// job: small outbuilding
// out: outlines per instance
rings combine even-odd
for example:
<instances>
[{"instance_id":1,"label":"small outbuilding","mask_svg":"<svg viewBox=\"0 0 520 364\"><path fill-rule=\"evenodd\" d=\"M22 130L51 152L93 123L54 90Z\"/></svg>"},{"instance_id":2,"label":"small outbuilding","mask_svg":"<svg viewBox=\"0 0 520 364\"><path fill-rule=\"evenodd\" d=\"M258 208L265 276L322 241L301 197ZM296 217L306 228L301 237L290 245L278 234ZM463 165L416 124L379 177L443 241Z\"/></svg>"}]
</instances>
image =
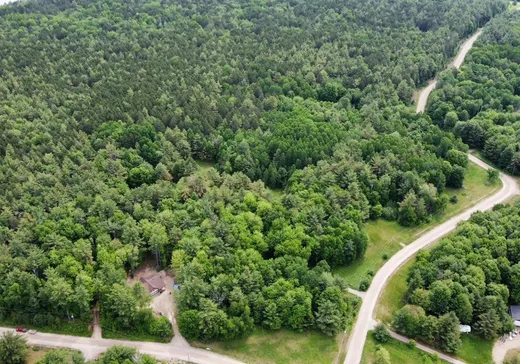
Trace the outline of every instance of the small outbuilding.
<instances>
[{"instance_id":1,"label":"small outbuilding","mask_svg":"<svg viewBox=\"0 0 520 364\"><path fill-rule=\"evenodd\" d=\"M140 280L144 286L150 293L152 295L156 295L162 293L165 289L166 286L164 282L160 276L153 276L149 277L141 277Z\"/></svg>"},{"instance_id":2,"label":"small outbuilding","mask_svg":"<svg viewBox=\"0 0 520 364\"><path fill-rule=\"evenodd\" d=\"M468 325L459 325L459 331L462 333L471 333L471 327Z\"/></svg>"},{"instance_id":3,"label":"small outbuilding","mask_svg":"<svg viewBox=\"0 0 520 364\"><path fill-rule=\"evenodd\" d=\"M520 322L520 305L511 305L510 308L510 313L514 321L515 320L519 320Z\"/></svg>"},{"instance_id":4,"label":"small outbuilding","mask_svg":"<svg viewBox=\"0 0 520 364\"><path fill-rule=\"evenodd\" d=\"M520 326L520 306L518 305L514 305L510 306L510 313L514 322L516 326Z\"/></svg>"}]
</instances>

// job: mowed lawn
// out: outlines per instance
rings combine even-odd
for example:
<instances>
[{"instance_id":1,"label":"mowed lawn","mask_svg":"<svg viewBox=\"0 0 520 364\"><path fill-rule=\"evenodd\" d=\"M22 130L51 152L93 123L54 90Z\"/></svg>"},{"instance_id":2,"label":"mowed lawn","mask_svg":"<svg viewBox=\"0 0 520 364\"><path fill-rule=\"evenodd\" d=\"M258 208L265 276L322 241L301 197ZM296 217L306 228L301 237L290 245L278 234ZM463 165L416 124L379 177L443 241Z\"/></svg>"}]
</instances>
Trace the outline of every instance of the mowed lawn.
<instances>
[{"instance_id":1,"label":"mowed lawn","mask_svg":"<svg viewBox=\"0 0 520 364\"><path fill-rule=\"evenodd\" d=\"M375 274L385 262L384 257L389 258L402 248L402 244L406 245L412 242L423 233L480 201L499 189L502 185L501 180L491 185L487 184L487 172L473 163L469 163L466 174L465 187L461 189L447 189L446 193L450 196L456 195L458 200L456 204L449 203L444 214L432 217L429 223L416 227L402 227L395 221L376 220L368 222L366 228L367 233L370 239L369 245L364 258L359 260L348 266L336 268L334 272L343 278L350 287L357 289L361 280L371 271Z\"/></svg>"},{"instance_id":2,"label":"mowed lawn","mask_svg":"<svg viewBox=\"0 0 520 364\"><path fill-rule=\"evenodd\" d=\"M457 354L456 357L468 363L474 363L491 364L493 363L492 356L492 352L494 341L486 340L482 338L478 337L474 335L467 335L461 334L462 344L461 348Z\"/></svg>"},{"instance_id":3,"label":"mowed lawn","mask_svg":"<svg viewBox=\"0 0 520 364\"><path fill-rule=\"evenodd\" d=\"M279 364L288 363L317 363L329 364L335 361L339 349L339 345L344 337L343 333L334 338L326 336L316 331L309 331L300 333L287 330L279 330L275 331L256 328L250 336L245 338L210 344L199 344L205 348L209 348L213 351L227 355L247 363L274 363Z\"/></svg>"},{"instance_id":4,"label":"mowed lawn","mask_svg":"<svg viewBox=\"0 0 520 364\"><path fill-rule=\"evenodd\" d=\"M391 338L387 343L379 344L380 345L387 350L390 355L391 363L405 364L438 363L448 363L442 360L435 361L432 356L416 348L411 348L406 344ZM365 345L361 362L363 364L370 364L375 363L376 347L378 344L372 336L372 332L368 332L366 343Z\"/></svg>"}]
</instances>

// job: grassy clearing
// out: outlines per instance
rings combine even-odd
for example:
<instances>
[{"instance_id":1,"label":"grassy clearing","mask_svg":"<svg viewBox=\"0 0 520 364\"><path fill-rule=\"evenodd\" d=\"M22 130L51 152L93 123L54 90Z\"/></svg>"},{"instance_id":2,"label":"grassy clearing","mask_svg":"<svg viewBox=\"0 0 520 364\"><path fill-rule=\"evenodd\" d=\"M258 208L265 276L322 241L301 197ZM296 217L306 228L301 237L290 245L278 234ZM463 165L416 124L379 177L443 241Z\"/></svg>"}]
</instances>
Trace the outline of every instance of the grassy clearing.
<instances>
[{"instance_id":1,"label":"grassy clearing","mask_svg":"<svg viewBox=\"0 0 520 364\"><path fill-rule=\"evenodd\" d=\"M274 200L281 200L284 194L284 190L281 188L270 188L271 193Z\"/></svg>"},{"instance_id":2,"label":"grassy clearing","mask_svg":"<svg viewBox=\"0 0 520 364\"><path fill-rule=\"evenodd\" d=\"M316 331L309 331L300 333L287 330L279 330L275 331L256 328L249 337L240 339L208 344L200 344L196 345L230 356L248 363L275 363L279 364L286 363L323 363L329 364L334 361L337 353L342 335L339 335L336 339L328 337Z\"/></svg>"},{"instance_id":3,"label":"grassy clearing","mask_svg":"<svg viewBox=\"0 0 520 364\"><path fill-rule=\"evenodd\" d=\"M390 323L395 312L405 305L405 296L407 288L406 283L406 279L409 269L415 261L415 255L399 269L389 280L379 299L375 312L377 319L385 322ZM492 342L484 340L472 335L462 335L463 345L458 355L458 357L470 363L487 363L491 361ZM486 186L485 182L487 178L486 172L473 165L472 166L483 172L483 176L478 176L477 172L468 173L466 184L466 196L459 197L459 203L451 208L463 205L470 206L473 198L477 201L478 195L483 196L491 193L501 187L501 183L491 186ZM457 212L452 209L451 216ZM480 188L478 188L480 180Z\"/></svg>"},{"instance_id":4,"label":"grassy clearing","mask_svg":"<svg viewBox=\"0 0 520 364\"><path fill-rule=\"evenodd\" d=\"M380 345L386 349L390 353L391 363L408 364L435 363L434 357L416 348L411 348L406 344L390 338L389 342ZM364 349L361 364L367 364L374 363L377 343L369 331ZM445 361L438 359L438 363L446 363Z\"/></svg>"},{"instance_id":5,"label":"grassy clearing","mask_svg":"<svg viewBox=\"0 0 520 364\"><path fill-rule=\"evenodd\" d=\"M216 168L216 164L213 162L207 161L195 160L196 164L203 170L207 170L211 168Z\"/></svg>"},{"instance_id":6,"label":"grassy clearing","mask_svg":"<svg viewBox=\"0 0 520 364\"><path fill-rule=\"evenodd\" d=\"M441 223L451 217L473 205L485 197L498 190L502 185L501 180L491 185L487 184L487 172L474 164L470 163L466 172L465 185L464 189L447 189L446 192L450 197L456 195L459 201L455 204L449 204L444 214L432 217L429 223L413 228L400 226L397 222L393 221L378 220L368 222L366 229L370 239L369 245L364 258L355 262L349 266L336 268L334 272L343 278L352 287L357 289L361 280L364 278L369 271L376 272L380 269L385 262L384 256L389 258L403 247L399 244L409 244L426 231Z\"/></svg>"},{"instance_id":7,"label":"grassy clearing","mask_svg":"<svg viewBox=\"0 0 520 364\"><path fill-rule=\"evenodd\" d=\"M461 334L462 346L456 356L460 359L468 363L476 363L489 364L493 363L492 356L492 350L494 342L489 340L484 339L473 335L467 335Z\"/></svg>"}]
</instances>

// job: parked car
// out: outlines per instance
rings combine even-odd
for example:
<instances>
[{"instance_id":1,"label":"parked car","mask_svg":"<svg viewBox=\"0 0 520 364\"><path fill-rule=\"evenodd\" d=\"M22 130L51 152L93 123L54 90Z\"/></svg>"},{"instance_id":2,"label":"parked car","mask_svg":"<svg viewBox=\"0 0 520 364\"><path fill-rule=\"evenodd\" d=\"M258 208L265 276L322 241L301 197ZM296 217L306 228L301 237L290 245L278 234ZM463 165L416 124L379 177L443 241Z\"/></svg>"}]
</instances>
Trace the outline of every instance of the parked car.
<instances>
[{"instance_id":1,"label":"parked car","mask_svg":"<svg viewBox=\"0 0 520 364\"><path fill-rule=\"evenodd\" d=\"M24 333L28 331L26 328L21 327L17 327L16 330L16 332L22 332Z\"/></svg>"},{"instance_id":2,"label":"parked car","mask_svg":"<svg viewBox=\"0 0 520 364\"><path fill-rule=\"evenodd\" d=\"M37 330L29 330L28 333L29 334L33 335L37 333Z\"/></svg>"}]
</instances>

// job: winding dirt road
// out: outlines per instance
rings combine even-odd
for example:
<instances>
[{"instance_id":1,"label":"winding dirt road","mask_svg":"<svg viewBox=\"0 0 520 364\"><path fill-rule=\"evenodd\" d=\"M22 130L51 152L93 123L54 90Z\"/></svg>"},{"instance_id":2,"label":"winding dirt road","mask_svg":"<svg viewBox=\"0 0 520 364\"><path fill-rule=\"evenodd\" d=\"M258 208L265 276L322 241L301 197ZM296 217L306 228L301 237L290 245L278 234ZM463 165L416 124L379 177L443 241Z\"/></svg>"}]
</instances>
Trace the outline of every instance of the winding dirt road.
<instances>
[{"instance_id":1,"label":"winding dirt road","mask_svg":"<svg viewBox=\"0 0 520 364\"><path fill-rule=\"evenodd\" d=\"M449 64L447 68L453 67L459 70L467 54L471 49L473 45L483 31L479 30L471 37L464 42L460 48L458 53L455 59ZM437 84L437 79L433 79L428 82L428 86L420 90L418 94L416 112L421 113L425 111L425 109L429 95L435 88Z\"/></svg>"},{"instance_id":2,"label":"winding dirt road","mask_svg":"<svg viewBox=\"0 0 520 364\"><path fill-rule=\"evenodd\" d=\"M365 294L362 303L355 326L351 334L347 349L347 355L345 360L345 364L356 364L360 363L367 334L371 326L375 306L380 295L389 278L411 257L420 250L435 242L455 229L458 223L469 219L472 214L477 211L483 211L491 209L495 205L506 201L520 192L515 180L509 176L502 174L500 176L503 183L501 190L492 196L436 227L402 249L389 259L387 263L378 271L374 277L371 285ZM470 161L486 169L490 168L487 164L472 155L469 155Z\"/></svg>"},{"instance_id":3,"label":"winding dirt road","mask_svg":"<svg viewBox=\"0 0 520 364\"><path fill-rule=\"evenodd\" d=\"M458 223L469 219L474 212L488 210L497 204L504 202L516 195L520 194L520 190L513 178L501 173L500 177L504 185L497 193L429 231L413 242L402 249L389 259L385 265L378 271L374 277L371 285L364 296L357 320L347 345L345 364L356 364L360 363L367 334L373 324L373 315L377 301L390 277L407 261L420 250L435 242L455 229ZM460 68L465 57L481 33L480 30L463 43L456 58L448 67ZM429 95L436 85L437 80L432 80L429 86L421 91L417 105L417 113L423 112ZM471 154L469 156L470 161L486 169L491 167Z\"/></svg>"}]
</instances>

